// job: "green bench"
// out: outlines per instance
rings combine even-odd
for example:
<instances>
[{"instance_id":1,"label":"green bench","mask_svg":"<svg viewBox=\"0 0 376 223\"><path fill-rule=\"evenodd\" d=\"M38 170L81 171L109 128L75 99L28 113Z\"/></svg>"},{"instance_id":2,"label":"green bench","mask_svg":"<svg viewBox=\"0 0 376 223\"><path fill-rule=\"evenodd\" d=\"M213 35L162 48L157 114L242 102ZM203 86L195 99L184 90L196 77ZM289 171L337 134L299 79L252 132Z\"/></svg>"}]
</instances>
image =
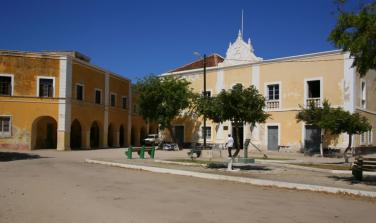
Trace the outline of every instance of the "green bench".
<instances>
[{"instance_id":1,"label":"green bench","mask_svg":"<svg viewBox=\"0 0 376 223\"><path fill-rule=\"evenodd\" d=\"M151 159L154 159L155 151L155 146L149 147L141 146L143 147L129 147L128 150L125 151L125 155L126 155L128 159L132 159L132 154L133 152L137 152L140 159L144 159L145 157L145 153L146 151L149 155Z\"/></svg>"},{"instance_id":2,"label":"green bench","mask_svg":"<svg viewBox=\"0 0 376 223\"><path fill-rule=\"evenodd\" d=\"M352 166L352 174L356 180L362 180L363 178L363 171L370 171L375 172L376 170L376 158L366 158L361 156L357 156Z\"/></svg>"},{"instance_id":3,"label":"green bench","mask_svg":"<svg viewBox=\"0 0 376 223\"><path fill-rule=\"evenodd\" d=\"M194 148L196 149L191 149L187 154L191 159L198 158L201 156L202 150L200 149ZM196 157L194 156L196 153Z\"/></svg>"},{"instance_id":4,"label":"green bench","mask_svg":"<svg viewBox=\"0 0 376 223\"><path fill-rule=\"evenodd\" d=\"M198 146L197 143L192 143L192 148L187 154L191 159L198 158L201 156L202 150L202 146ZM196 157L194 156L195 154L196 156Z\"/></svg>"}]
</instances>

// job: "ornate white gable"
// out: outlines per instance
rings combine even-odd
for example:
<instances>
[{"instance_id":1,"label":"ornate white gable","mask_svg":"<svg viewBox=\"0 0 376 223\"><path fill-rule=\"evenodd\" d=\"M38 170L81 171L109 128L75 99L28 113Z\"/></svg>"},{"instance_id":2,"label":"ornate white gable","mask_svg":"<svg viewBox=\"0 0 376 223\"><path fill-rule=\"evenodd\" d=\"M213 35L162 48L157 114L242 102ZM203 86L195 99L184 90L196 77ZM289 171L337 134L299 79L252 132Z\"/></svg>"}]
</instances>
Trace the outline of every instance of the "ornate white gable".
<instances>
[{"instance_id":1,"label":"ornate white gable","mask_svg":"<svg viewBox=\"0 0 376 223\"><path fill-rule=\"evenodd\" d=\"M262 58L258 57L254 54L254 50L250 40L249 38L247 44L243 39L241 32L239 30L238 36L236 40L233 44L230 41L229 47L226 53L226 57L223 63L223 65L235 65L239 64L255 62L262 61Z\"/></svg>"}]
</instances>

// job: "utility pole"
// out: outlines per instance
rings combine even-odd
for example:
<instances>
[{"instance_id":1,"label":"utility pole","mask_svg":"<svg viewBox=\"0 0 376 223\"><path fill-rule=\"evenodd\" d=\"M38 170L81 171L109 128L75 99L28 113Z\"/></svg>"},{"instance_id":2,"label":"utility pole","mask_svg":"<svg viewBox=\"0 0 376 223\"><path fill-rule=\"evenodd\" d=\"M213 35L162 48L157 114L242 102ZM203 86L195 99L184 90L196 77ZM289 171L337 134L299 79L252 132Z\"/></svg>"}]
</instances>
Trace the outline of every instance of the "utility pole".
<instances>
[{"instance_id":1,"label":"utility pole","mask_svg":"<svg viewBox=\"0 0 376 223\"><path fill-rule=\"evenodd\" d=\"M204 100L206 101L208 94L207 96L206 85L206 54L204 54L203 59L204 79L204 93L203 97L204 95ZM203 149L206 149L206 134L207 136L206 131L206 116L204 115L203 119L204 123L204 127L203 127L204 129L203 134L204 140Z\"/></svg>"}]
</instances>

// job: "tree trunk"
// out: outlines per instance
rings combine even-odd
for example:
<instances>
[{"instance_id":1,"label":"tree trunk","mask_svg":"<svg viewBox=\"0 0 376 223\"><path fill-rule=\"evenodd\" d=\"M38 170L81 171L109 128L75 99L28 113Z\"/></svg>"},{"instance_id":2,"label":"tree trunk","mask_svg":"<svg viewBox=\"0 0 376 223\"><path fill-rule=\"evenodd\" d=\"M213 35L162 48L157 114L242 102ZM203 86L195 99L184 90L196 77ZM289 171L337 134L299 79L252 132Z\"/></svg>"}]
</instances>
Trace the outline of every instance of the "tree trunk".
<instances>
[{"instance_id":1,"label":"tree trunk","mask_svg":"<svg viewBox=\"0 0 376 223\"><path fill-rule=\"evenodd\" d=\"M233 156L235 158L237 157L240 151L240 146L239 131L239 124L236 124L236 128L235 129L237 138L236 136L236 150Z\"/></svg>"},{"instance_id":2,"label":"tree trunk","mask_svg":"<svg viewBox=\"0 0 376 223\"><path fill-rule=\"evenodd\" d=\"M349 142L348 146L345 150L343 154L345 161L345 163L348 163L349 156L348 158L347 153L351 148L352 140L352 134L349 134Z\"/></svg>"}]
</instances>

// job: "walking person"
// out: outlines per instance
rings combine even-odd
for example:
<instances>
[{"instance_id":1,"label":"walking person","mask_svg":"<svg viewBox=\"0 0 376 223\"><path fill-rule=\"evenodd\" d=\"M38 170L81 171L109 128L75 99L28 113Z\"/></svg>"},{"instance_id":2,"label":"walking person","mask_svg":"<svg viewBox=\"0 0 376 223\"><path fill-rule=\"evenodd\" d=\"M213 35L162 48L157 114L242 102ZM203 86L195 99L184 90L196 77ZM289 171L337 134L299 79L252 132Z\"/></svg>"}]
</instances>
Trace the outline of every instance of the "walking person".
<instances>
[{"instance_id":1,"label":"walking person","mask_svg":"<svg viewBox=\"0 0 376 223\"><path fill-rule=\"evenodd\" d=\"M227 141L225 145L227 147L229 156L231 159L232 157L231 151L233 147L234 141L233 136L232 138L231 134L229 134L228 137Z\"/></svg>"}]
</instances>

